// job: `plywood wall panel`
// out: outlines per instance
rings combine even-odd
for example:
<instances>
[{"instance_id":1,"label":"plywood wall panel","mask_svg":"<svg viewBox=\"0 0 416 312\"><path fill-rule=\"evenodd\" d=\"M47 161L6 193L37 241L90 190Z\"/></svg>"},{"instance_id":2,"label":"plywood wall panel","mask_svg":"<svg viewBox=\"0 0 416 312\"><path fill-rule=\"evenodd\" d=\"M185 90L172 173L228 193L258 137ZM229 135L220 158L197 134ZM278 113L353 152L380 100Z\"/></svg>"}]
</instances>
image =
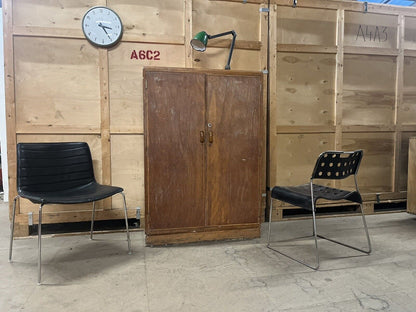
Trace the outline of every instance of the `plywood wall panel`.
<instances>
[{"instance_id":1,"label":"plywood wall panel","mask_svg":"<svg viewBox=\"0 0 416 312\"><path fill-rule=\"evenodd\" d=\"M59 131L63 128L75 131L82 129L89 129L89 131L97 131L100 126L100 86L97 49L93 47L83 40L67 40L61 39L16 37L14 42L15 66L16 127L18 132L30 132L40 128L50 131Z\"/></svg>"},{"instance_id":2,"label":"plywood wall panel","mask_svg":"<svg viewBox=\"0 0 416 312\"><path fill-rule=\"evenodd\" d=\"M107 5L118 13L123 22L124 32L125 39L130 39L142 38L146 41L146 37L157 38L157 36L161 37L159 41L167 39L169 35L173 38L182 37L182 44L184 35L184 21L185 17L184 10L184 0L143 0L139 1L131 0L108 0Z\"/></svg>"},{"instance_id":3,"label":"plywood wall panel","mask_svg":"<svg viewBox=\"0 0 416 312\"><path fill-rule=\"evenodd\" d=\"M193 35L203 30L212 35L228 31L233 30L237 33L237 40L254 41L260 41L260 19L259 4L242 3L244 2L235 3L220 1L192 0L192 27ZM231 35L220 38L232 39ZM216 39L212 39L213 43Z\"/></svg>"},{"instance_id":4,"label":"plywood wall panel","mask_svg":"<svg viewBox=\"0 0 416 312\"><path fill-rule=\"evenodd\" d=\"M302 126L307 125L311 126L322 125L328 126L334 124L335 64L336 64L335 55L331 54L287 53L277 53L277 97L272 101L276 103L272 110L271 124L277 126Z\"/></svg>"},{"instance_id":5,"label":"plywood wall panel","mask_svg":"<svg viewBox=\"0 0 416 312\"><path fill-rule=\"evenodd\" d=\"M396 79L396 58L391 56L357 55L345 55L344 59L343 96L343 108L342 123L345 125L392 125L395 121L395 101Z\"/></svg>"},{"instance_id":6,"label":"plywood wall panel","mask_svg":"<svg viewBox=\"0 0 416 312\"><path fill-rule=\"evenodd\" d=\"M13 24L17 26L34 27L61 28L81 30L81 24L82 18L86 10L91 7L100 5L104 6L107 2L103 0L23 0L16 1L13 1Z\"/></svg>"},{"instance_id":7,"label":"plywood wall panel","mask_svg":"<svg viewBox=\"0 0 416 312\"><path fill-rule=\"evenodd\" d=\"M308 134L281 134L273 135L271 139L271 144L272 148L271 153L272 157L271 161L274 165L276 171L272 173L272 178L271 185L296 185L308 183L317 158L319 154L325 151L334 149L334 134L330 133L313 133Z\"/></svg>"},{"instance_id":8,"label":"plywood wall panel","mask_svg":"<svg viewBox=\"0 0 416 312\"><path fill-rule=\"evenodd\" d=\"M387 15L367 13L351 12L345 12L344 42L344 46L370 47L385 48L397 48L397 35L398 17L393 15Z\"/></svg>"},{"instance_id":9,"label":"plywood wall panel","mask_svg":"<svg viewBox=\"0 0 416 312\"><path fill-rule=\"evenodd\" d=\"M406 192L407 190L408 171L409 151L409 146L411 139L415 137L416 135L416 131L412 132L402 132L401 138L401 142L400 159L399 164L400 162L400 168L398 168L399 172L399 189L397 189L401 192Z\"/></svg>"},{"instance_id":10,"label":"plywood wall panel","mask_svg":"<svg viewBox=\"0 0 416 312\"><path fill-rule=\"evenodd\" d=\"M193 52L193 60L192 67L197 68L224 69L227 62L229 53L229 49L215 48L210 48L202 53L197 51ZM232 70L258 71L261 66L260 51L256 50L251 50L235 49L233 53L232 59L230 64Z\"/></svg>"},{"instance_id":11,"label":"plywood wall panel","mask_svg":"<svg viewBox=\"0 0 416 312\"><path fill-rule=\"evenodd\" d=\"M111 135L111 145L112 183L123 188L125 192L126 202L129 209L134 209L141 206L141 211L144 215L145 200L144 189L144 135ZM120 196L113 197L113 208L123 208L122 199Z\"/></svg>"},{"instance_id":12,"label":"plywood wall panel","mask_svg":"<svg viewBox=\"0 0 416 312\"><path fill-rule=\"evenodd\" d=\"M363 194L370 193L393 192L393 186L394 162L395 132L363 133L353 133L344 133L342 137L342 149L351 151L352 150L362 149L364 153L363 156L359 171L359 182L360 190ZM347 181L342 184L348 187L353 187L353 181Z\"/></svg>"},{"instance_id":13,"label":"plywood wall panel","mask_svg":"<svg viewBox=\"0 0 416 312\"><path fill-rule=\"evenodd\" d=\"M416 63L416 57L404 57L403 92L403 102L400 108L401 120L403 124L408 125L416 125Z\"/></svg>"},{"instance_id":14,"label":"plywood wall panel","mask_svg":"<svg viewBox=\"0 0 416 312\"><path fill-rule=\"evenodd\" d=\"M411 49L416 50L416 17L405 17L405 24L404 43L404 48L407 49Z\"/></svg>"},{"instance_id":15,"label":"plywood wall panel","mask_svg":"<svg viewBox=\"0 0 416 312\"><path fill-rule=\"evenodd\" d=\"M136 133L143 133L143 66L158 66L185 67L185 51L184 46L176 45L156 44L136 43L124 42L117 47L109 52L109 78L110 100L110 126L111 132Z\"/></svg>"},{"instance_id":16,"label":"plywood wall panel","mask_svg":"<svg viewBox=\"0 0 416 312\"><path fill-rule=\"evenodd\" d=\"M277 44L302 44L332 46L336 44L336 24L337 18L335 10L314 9L285 7L277 7Z\"/></svg>"}]
</instances>

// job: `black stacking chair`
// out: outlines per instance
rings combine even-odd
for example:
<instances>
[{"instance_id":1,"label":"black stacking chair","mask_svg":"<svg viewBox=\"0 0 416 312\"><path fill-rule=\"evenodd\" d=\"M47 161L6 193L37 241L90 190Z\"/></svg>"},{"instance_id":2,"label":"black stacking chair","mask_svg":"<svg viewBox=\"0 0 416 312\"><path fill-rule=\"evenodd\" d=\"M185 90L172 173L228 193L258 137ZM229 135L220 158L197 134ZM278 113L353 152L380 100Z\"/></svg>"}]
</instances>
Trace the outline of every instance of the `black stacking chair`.
<instances>
[{"instance_id":1,"label":"black stacking chair","mask_svg":"<svg viewBox=\"0 0 416 312\"><path fill-rule=\"evenodd\" d=\"M131 247L127 216L127 210L125 196L121 187L102 185L96 182L94 175L91 154L88 144L84 142L65 143L21 143L17 144L17 195L14 199L9 252L9 262L12 258L13 239L16 205L16 201L21 197L39 205L38 242L38 285L41 281L41 241L42 209L45 204L75 204L93 202L90 236L92 240L95 209L95 202L120 193L123 198L128 248L129 255L131 252Z\"/></svg>"},{"instance_id":2,"label":"black stacking chair","mask_svg":"<svg viewBox=\"0 0 416 312\"><path fill-rule=\"evenodd\" d=\"M268 240L267 247L289 258L307 266L315 270L319 270L319 260L318 237L359 251L367 254L371 254L371 244L362 204L362 199L358 189L357 178L357 174L363 153L361 149L353 152L329 151L320 154L317 160L309 183L297 186L274 186L271 192L271 199L269 219ZM273 199L283 201L310 211L312 212L313 228L313 235L315 242L316 265L314 266L297 259L276 249L271 247L270 241L271 233L271 227L272 205ZM316 201L321 198L332 201L345 200L359 204L361 212L364 228L367 238L368 246L368 250L364 250L317 234L316 223ZM352 191L343 190L316 184L313 183L314 179L337 180L345 179L353 174L356 189Z\"/></svg>"}]
</instances>

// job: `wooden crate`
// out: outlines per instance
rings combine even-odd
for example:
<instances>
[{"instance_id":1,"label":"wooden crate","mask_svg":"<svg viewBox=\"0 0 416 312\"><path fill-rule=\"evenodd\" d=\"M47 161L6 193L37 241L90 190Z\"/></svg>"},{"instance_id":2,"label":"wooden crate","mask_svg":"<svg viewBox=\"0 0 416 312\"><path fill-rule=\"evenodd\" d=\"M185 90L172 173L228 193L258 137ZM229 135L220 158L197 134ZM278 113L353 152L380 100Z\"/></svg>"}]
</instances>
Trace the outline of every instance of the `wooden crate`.
<instances>
[{"instance_id":1,"label":"wooden crate","mask_svg":"<svg viewBox=\"0 0 416 312\"><path fill-rule=\"evenodd\" d=\"M5 0L3 4L5 53L6 93L10 197L10 210L16 193L16 143L21 142L73 141L87 141L91 147L96 177L99 182L121 186L125 189L129 218L135 218L137 208L141 208L141 224L144 225L144 166L143 85L142 73L144 66L218 68L223 68L227 60L231 38L210 40L206 53L194 52L190 45L191 37L201 30L214 34L234 29L238 36L231 64L232 69L261 71L267 68L267 12L261 12L260 8L267 7L266 1L231 2L226 1L184 0L127 0L123 1L109 0L23 0L19 1ZM82 16L92 6L107 6L117 12L123 22L124 31L121 43L110 49L95 48L85 39L81 27ZM45 207L44 223L90 221L91 204ZM33 215L33 222L37 222L37 206L23 199L17 209L17 236L28 235L29 214ZM98 204L97 220L123 218L122 199L116 196ZM266 106L266 87L263 101Z\"/></svg>"},{"instance_id":2,"label":"wooden crate","mask_svg":"<svg viewBox=\"0 0 416 312\"><path fill-rule=\"evenodd\" d=\"M406 200L407 164L407 139L416 132L414 69L416 52L416 9L370 4L366 13L363 3L343 1L298 1L295 7L293 1L273 0L270 14L270 185L295 185L307 182L319 153L330 149L345 150L364 149L364 155L358 178L359 186L367 206L366 213L374 213L377 209L372 208L374 203L379 203L381 198L387 203ZM273 220L282 219L283 210L293 208L280 203L273 212ZM353 181L344 181L337 186L348 188L353 186Z\"/></svg>"}]
</instances>

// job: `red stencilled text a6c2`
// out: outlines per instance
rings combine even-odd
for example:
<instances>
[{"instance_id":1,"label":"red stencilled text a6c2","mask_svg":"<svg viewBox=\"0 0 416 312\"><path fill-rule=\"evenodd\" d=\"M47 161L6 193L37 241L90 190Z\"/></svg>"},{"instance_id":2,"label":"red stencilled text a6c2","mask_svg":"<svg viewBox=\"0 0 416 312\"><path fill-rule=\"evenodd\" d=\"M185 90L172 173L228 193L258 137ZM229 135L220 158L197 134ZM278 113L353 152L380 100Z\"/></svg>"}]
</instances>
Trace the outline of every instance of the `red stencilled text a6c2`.
<instances>
[{"instance_id":1,"label":"red stencilled text a6c2","mask_svg":"<svg viewBox=\"0 0 416 312\"><path fill-rule=\"evenodd\" d=\"M133 50L131 54L131 55L130 59L145 60L153 60L157 61L160 60L160 51L154 50Z\"/></svg>"}]
</instances>

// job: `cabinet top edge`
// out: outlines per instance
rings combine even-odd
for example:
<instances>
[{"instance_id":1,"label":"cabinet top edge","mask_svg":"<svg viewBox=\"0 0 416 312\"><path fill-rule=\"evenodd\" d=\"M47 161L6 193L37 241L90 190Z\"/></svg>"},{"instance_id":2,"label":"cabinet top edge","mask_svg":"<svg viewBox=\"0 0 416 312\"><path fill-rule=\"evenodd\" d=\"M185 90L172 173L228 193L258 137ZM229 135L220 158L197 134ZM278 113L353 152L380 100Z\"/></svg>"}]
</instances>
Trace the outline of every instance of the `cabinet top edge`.
<instances>
[{"instance_id":1,"label":"cabinet top edge","mask_svg":"<svg viewBox=\"0 0 416 312\"><path fill-rule=\"evenodd\" d=\"M228 75L257 76L262 76L265 74L260 71L254 71L234 70L212 69L189 68L173 67L162 67L148 66L143 68L143 75L147 72L161 72L184 73L196 73L216 75Z\"/></svg>"}]
</instances>

